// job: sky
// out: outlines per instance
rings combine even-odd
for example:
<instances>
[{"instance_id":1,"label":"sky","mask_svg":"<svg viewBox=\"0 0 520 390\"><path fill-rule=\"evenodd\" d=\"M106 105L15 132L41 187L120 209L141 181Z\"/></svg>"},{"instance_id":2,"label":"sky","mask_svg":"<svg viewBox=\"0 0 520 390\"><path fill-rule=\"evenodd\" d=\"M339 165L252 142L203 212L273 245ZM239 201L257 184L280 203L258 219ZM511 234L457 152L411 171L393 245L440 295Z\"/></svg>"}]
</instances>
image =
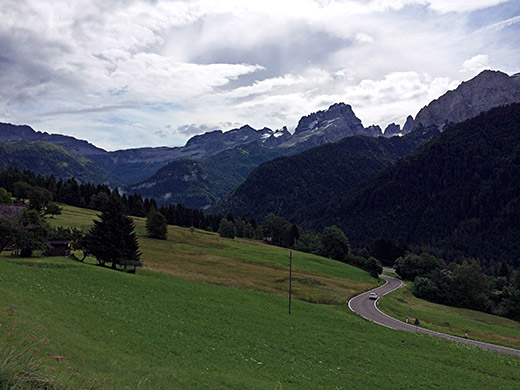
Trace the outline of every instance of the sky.
<instances>
[{"instance_id":1,"label":"sky","mask_svg":"<svg viewBox=\"0 0 520 390\"><path fill-rule=\"evenodd\" d=\"M30 125L36 130L69 135L86 140L109 151L146 146L183 146L193 135L216 129L225 131L248 124L255 128L295 128L300 118L339 102L349 103L365 127L375 124L384 128L394 122L402 125L408 115L415 116L420 109L434 99L485 69L501 70L511 75L520 71L520 0L178 0L0 0L0 122Z\"/></svg>"}]
</instances>

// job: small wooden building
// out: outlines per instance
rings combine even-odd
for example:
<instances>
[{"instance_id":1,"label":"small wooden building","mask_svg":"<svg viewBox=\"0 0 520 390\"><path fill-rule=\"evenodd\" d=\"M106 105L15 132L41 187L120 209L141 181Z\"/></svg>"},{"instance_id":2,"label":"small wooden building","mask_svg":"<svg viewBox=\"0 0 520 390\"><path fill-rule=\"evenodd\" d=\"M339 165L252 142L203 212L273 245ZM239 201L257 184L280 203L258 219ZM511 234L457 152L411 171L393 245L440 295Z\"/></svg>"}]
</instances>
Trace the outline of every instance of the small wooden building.
<instances>
[{"instance_id":1,"label":"small wooden building","mask_svg":"<svg viewBox=\"0 0 520 390\"><path fill-rule=\"evenodd\" d=\"M48 256L68 256L70 253L70 241L66 240L52 240L48 242L50 248L46 250L43 254L43 255Z\"/></svg>"}]
</instances>

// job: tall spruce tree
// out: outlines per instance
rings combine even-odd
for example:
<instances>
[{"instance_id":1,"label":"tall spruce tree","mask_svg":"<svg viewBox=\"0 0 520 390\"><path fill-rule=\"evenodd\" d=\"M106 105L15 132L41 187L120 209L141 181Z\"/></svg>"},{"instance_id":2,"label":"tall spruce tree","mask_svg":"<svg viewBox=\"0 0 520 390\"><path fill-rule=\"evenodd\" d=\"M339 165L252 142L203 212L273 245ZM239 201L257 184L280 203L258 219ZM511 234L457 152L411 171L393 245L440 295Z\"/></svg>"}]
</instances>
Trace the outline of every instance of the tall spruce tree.
<instances>
[{"instance_id":1,"label":"tall spruce tree","mask_svg":"<svg viewBox=\"0 0 520 390\"><path fill-rule=\"evenodd\" d=\"M131 267L131 271L135 273L135 267L142 266L140 259L140 254L138 241L134 230L135 226L132 219L125 213L124 208L119 195L114 192L110 197L99 216L100 220L93 220L94 225L89 231L86 236L85 242L87 251L95 257L100 265L111 263L113 270L118 266Z\"/></svg>"}]
</instances>

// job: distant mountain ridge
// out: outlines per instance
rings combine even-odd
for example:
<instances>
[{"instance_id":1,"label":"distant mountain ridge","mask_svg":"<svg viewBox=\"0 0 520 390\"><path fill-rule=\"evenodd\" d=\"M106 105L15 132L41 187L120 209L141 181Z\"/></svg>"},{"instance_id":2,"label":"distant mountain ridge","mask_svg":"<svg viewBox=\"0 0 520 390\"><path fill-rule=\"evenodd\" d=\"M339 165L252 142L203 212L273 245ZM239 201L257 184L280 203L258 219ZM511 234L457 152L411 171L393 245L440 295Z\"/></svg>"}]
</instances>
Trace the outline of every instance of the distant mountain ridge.
<instances>
[{"instance_id":1,"label":"distant mountain ridge","mask_svg":"<svg viewBox=\"0 0 520 390\"><path fill-rule=\"evenodd\" d=\"M0 142L16 142L20 141L39 142L46 142L62 146L70 152L79 155L94 155L107 153L105 150L101 149L86 141L77 139L73 137L59 134L51 134L33 130L30 126L24 125L15 125L7 123L0 123Z\"/></svg>"},{"instance_id":2,"label":"distant mountain ridge","mask_svg":"<svg viewBox=\"0 0 520 390\"><path fill-rule=\"evenodd\" d=\"M242 182L253 169L261 163L292 151L288 148L271 148L267 149L257 142L252 143L225 150L204 160L178 160L172 161L158 170L155 174L145 180L135 184L125 186L124 190L131 193L138 192L144 196L155 198L159 205L170 203L182 203L190 207L204 209L214 204Z\"/></svg>"},{"instance_id":3,"label":"distant mountain ridge","mask_svg":"<svg viewBox=\"0 0 520 390\"><path fill-rule=\"evenodd\" d=\"M520 76L510 76L501 72L485 71L422 108L415 120L409 115L403 127L394 123L388 125L383 132L379 126L372 125L365 128L349 104L335 103L328 108L302 117L292 135L285 127L276 131L266 128L257 130L248 125L228 131L215 130L190 138L184 147L148 147L108 152L85 141L68 136L38 132L29 127L0 123L0 141L8 143L22 140L47 142L60 145L72 153L90 159L98 170L107 172L108 184L114 186L125 185L124 189L139 188L149 196L163 199L169 193L177 195L169 198L177 202L194 201L191 207L206 207L218 200L237 185L257 166L276 157L293 155L321 145L336 142L347 137L357 136L378 137L406 136L419 141L436 136L438 132L452 125L454 121L474 115L479 112L510 101L520 100ZM192 169L191 181L176 181L171 179L188 167ZM194 189L197 182L206 195L200 198ZM187 164L194 160L197 164Z\"/></svg>"},{"instance_id":4,"label":"distant mountain ridge","mask_svg":"<svg viewBox=\"0 0 520 390\"><path fill-rule=\"evenodd\" d=\"M424 127L435 126L442 130L448 125L458 123L478 115L495 107L520 102L520 76L516 75L510 76L500 71L484 70L475 77L468 81L461 83L455 90L447 92L437 99L436 99L420 110L415 119L413 129L415 129L420 126Z\"/></svg>"},{"instance_id":5,"label":"distant mountain ridge","mask_svg":"<svg viewBox=\"0 0 520 390\"><path fill-rule=\"evenodd\" d=\"M520 265L518 254L520 250L520 173L520 102L506 106L498 107L451 127L412 154L368 181L365 185L317 206L307 218L316 227L336 224L342 228L355 245L364 245L380 237L387 237L410 244L443 248L456 256L464 255L489 260L507 260L513 265Z\"/></svg>"},{"instance_id":6,"label":"distant mountain ridge","mask_svg":"<svg viewBox=\"0 0 520 390\"><path fill-rule=\"evenodd\" d=\"M345 137L362 134L372 136L381 135L381 129L375 125L365 129L353 112L351 106L343 103L331 105L328 109L302 117L293 135L285 127L274 131L268 128L257 130L248 125L228 131L215 130L190 138L184 147L146 147L108 152L85 141L62 135L38 132L27 126L18 126L6 124L0 126L0 141L11 142L23 139L31 141L43 141L61 145L70 151L90 159L102 168L117 177L119 182L129 185L136 183L150 192L149 196L162 196L172 191L154 193L151 186L143 186L145 181L150 178L164 166L175 161L183 161L178 164L186 166L185 160L203 161L225 151L250 144L257 144L261 148L255 148L254 157L247 162L243 161L238 165L249 168L237 176L239 181L233 180L225 187L229 191L241 182L249 172L262 162L275 157L294 154L322 144L333 142ZM225 170L234 170L234 163L228 159L228 166L218 165L218 170L211 168L196 172L210 172L209 176L203 175L199 177L221 182L224 177L229 177ZM220 199L220 190L219 195L213 194L207 199ZM182 188L178 193L182 202ZM177 170L173 163L169 168ZM239 152L238 157L244 157ZM152 180L157 182L155 176Z\"/></svg>"},{"instance_id":7,"label":"distant mountain ridge","mask_svg":"<svg viewBox=\"0 0 520 390\"><path fill-rule=\"evenodd\" d=\"M53 175L59 179L67 179L73 177L82 183L87 183L102 184L111 183L117 185L121 183L111 173L106 171L93 162L88 158L71 153L62 146L43 142L36 142L21 141L17 142L10 142L0 143L0 170L7 168L15 168L19 170L29 170L37 174L47 175Z\"/></svg>"},{"instance_id":8,"label":"distant mountain ridge","mask_svg":"<svg viewBox=\"0 0 520 390\"><path fill-rule=\"evenodd\" d=\"M172 161L148 178L138 183L125 187L128 192L139 191L142 195L153 197L161 204L166 200L177 202L181 201L190 207L205 208L212 206L245 180L248 174L260 164L278 157L294 155L320 145L332 143L344 138L362 134L372 136L381 134L381 130L372 126L366 130L362 125L360 119L356 117L350 105L339 103L333 105L327 110L317 112L304 117L300 121L293 136L286 128L273 132L269 129L255 130L248 126L222 134L219 130L194 137L187 143L186 148L190 148L193 143L207 145L206 149L214 147L214 151L223 149L224 145L233 145L238 140L256 140L256 141L224 150L210 157L197 159Z\"/></svg>"},{"instance_id":9,"label":"distant mountain ridge","mask_svg":"<svg viewBox=\"0 0 520 390\"><path fill-rule=\"evenodd\" d=\"M439 134L438 130L430 132L412 133L402 137L378 137L358 136L346 137L336 142L325 144L295 155L276 158L260 165L237 187L225 198L211 209L215 212L225 214L229 212L238 215L261 220L270 212L284 217L293 222L305 224L308 214L320 204L325 203L362 183L403 157L413 152L420 144L434 136Z\"/></svg>"}]
</instances>

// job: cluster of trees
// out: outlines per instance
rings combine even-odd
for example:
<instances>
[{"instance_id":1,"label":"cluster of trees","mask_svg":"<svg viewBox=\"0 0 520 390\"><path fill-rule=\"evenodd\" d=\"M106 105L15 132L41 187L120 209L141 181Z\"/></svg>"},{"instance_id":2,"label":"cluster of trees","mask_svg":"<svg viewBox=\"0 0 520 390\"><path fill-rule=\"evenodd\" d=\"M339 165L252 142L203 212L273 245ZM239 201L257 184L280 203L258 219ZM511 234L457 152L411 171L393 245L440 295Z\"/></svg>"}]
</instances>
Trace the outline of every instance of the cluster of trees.
<instances>
[{"instance_id":1,"label":"cluster of trees","mask_svg":"<svg viewBox=\"0 0 520 390\"><path fill-rule=\"evenodd\" d=\"M114 270L117 266L131 267L131 272L135 272L135 268L142 265L140 259L139 245L134 231L135 227L133 221L126 213L121 198L117 193L113 192L105 204L99 220L94 220L92 228L86 233L74 228L51 227L44 217L49 214L49 207L52 197L46 189L21 183L25 185L29 197L29 201L26 207L22 206L12 215L0 217L0 252L9 247L20 251L20 257L31 257L34 250L46 251L49 247L49 241L56 240L63 240L70 241L72 248L82 250L84 254L83 261L87 255L95 256L99 264L103 266L109 263ZM165 231L160 227L165 218L155 211L155 214L151 213L149 219L150 235L165 238ZM9 204L13 202L11 194L0 186L0 203Z\"/></svg>"},{"instance_id":2,"label":"cluster of trees","mask_svg":"<svg viewBox=\"0 0 520 390\"><path fill-rule=\"evenodd\" d=\"M94 226L87 234L76 230L60 230L54 233L55 239L71 240L73 249L83 249L85 259L87 254L95 256L100 265L111 264L112 267L121 266L140 266L139 253L133 233L133 225L128 215L147 217L146 229L149 237L167 239L167 224L185 227L192 227L217 232L224 237L230 238L239 237L263 240L275 245L315 254L350 263L365 269L375 277L382 272L381 263L372 256L355 256L351 254L349 241L342 230L335 226L326 227L318 234L304 230L282 217L270 213L259 226L254 219L249 221L242 217L235 219L231 213L226 216L211 214L205 215L202 210L191 209L182 204L172 205L158 208L154 199L142 198L140 194L120 195L117 189L111 189L105 185L80 184L73 179L63 181L50 177L35 175L29 171L20 172L13 168L0 172L0 186L14 192L14 196L24 199L29 199L29 208L41 216L59 214L62 210L53 202L58 202L102 211L101 221L94 221ZM110 233L111 229L115 231L115 226L120 226L121 231L117 233ZM128 246L130 252L126 253L121 249L123 245ZM114 242L118 242L119 249L110 247ZM33 249L38 249L43 245L33 245ZM8 196L1 191L0 196Z\"/></svg>"},{"instance_id":3,"label":"cluster of trees","mask_svg":"<svg viewBox=\"0 0 520 390\"><path fill-rule=\"evenodd\" d=\"M0 252L10 247L20 250L21 257L31 257L33 250L44 250L48 248L48 239L51 229L49 225L36 210L30 209L25 209L21 214L8 218L0 217Z\"/></svg>"},{"instance_id":4,"label":"cluster of trees","mask_svg":"<svg viewBox=\"0 0 520 390\"><path fill-rule=\"evenodd\" d=\"M520 321L520 269L515 272L503 261L498 267L495 275L486 275L476 260L464 260L452 262L448 264L442 259L427 253L414 254L409 253L395 261L395 269L398 275L404 279L413 281L412 291L417 297L443 304L459 307L463 307L495 314Z\"/></svg>"},{"instance_id":5,"label":"cluster of trees","mask_svg":"<svg viewBox=\"0 0 520 390\"><path fill-rule=\"evenodd\" d=\"M33 250L44 250L48 249L48 240L53 238L57 234L57 230L52 228L45 220L45 216L53 216L61 213L61 208L51 201L52 198L49 192L42 188L38 187L33 187L20 182L19 191L24 191L24 195L29 201L26 208L21 202L15 204L11 193L4 188L0 186L0 205L3 205L0 215L0 251L10 247L20 251L20 255L24 257L31 257Z\"/></svg>"},{"instance_id":6,"label":"cluster of trees","mask_svg":"<svg viewBox=\"0 0 520 390\"><path fill-rule=\"evenodd\" d=\"M263 240L277 246L294 249L303 252L315 254L355 265L368 271L373 276L377 278L382 271L382 264L372 256L356 256L351 254L349 241L343 231L336 226L326 227L318 234L304 230L282 217L270 213L259 226L254 226L255 221L248 223L242 218L233 221L232 216L222 218L218 231L220 236L228 238L241 237Z\"/></svg>"},{"instance_id":7,"label":"cluster of trees","mask_svg":"<svg viewBox=\"0 0 520 390\"><path fill-rule=\"evenodd\" d=\"M168 224L184 227L193 227L217 232L222 215L206 215L202 210L192 209L182 204L171 205L158 208L154 199L144 198L139 194L126 194L120 195L117 188L113 189L103 184L96 185L88 183L80 184L73 178L65 180L57 180L52 176L37 175L27 170L22 172L15 169L6 169L0 173L0 185L15 197L22 199L30 199L31 194L40 194L39 201L50 203L56 202L101 211L114 193L119 196L126 214L139 217L146 217L152 209L158 210L165 218ZM50 206L51 210L56 210L55 206Z\"/></svg>"}]
</instances>

